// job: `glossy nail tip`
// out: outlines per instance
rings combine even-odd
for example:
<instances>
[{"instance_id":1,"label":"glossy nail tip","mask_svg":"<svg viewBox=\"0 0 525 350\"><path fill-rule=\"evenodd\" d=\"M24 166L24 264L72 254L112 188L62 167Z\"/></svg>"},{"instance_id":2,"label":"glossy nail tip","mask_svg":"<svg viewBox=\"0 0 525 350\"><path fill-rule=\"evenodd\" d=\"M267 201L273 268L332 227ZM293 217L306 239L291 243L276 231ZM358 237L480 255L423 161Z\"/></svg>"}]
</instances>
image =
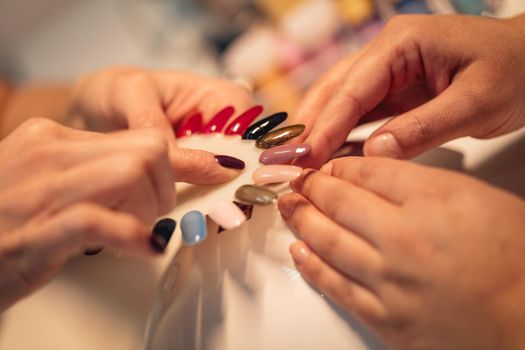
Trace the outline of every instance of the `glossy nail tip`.
<instances>
[{"instance_id":1,"label":"glossy nail tip","mask_svg":"<svg viewBox=\"0 0 525 350\"><path fill-rule=\"evenodd\" d=\"M209 208L208 212L208 216L215 222L220 226L227 230L236 228L243 224L246 220L246 217L241 209L236 205L232 202L223 200L215 203Z\"/></svg>"},{"instance_id":2,"label":"glossy nail tip","mask_svg":"<svg viewBox=\"0 0 525 350\"><path fill-rule=\"evenodd\" d=\"M199 132L202 127L202 113L196 113L181 122L176 131L176 137L179 138L192 135L193 134Z\"/></svg>"},{"instance_id":3,"label":"glossy nail tip","mask_svg":"<svg viewBox=\"0 0 525 350\"><path fill-rule=\"evenodd\" d=\"M263 187L252 185L243 185L236 190L235 195L236 199L242 202L245 202L256 205L268 205L274 203L277 198L278 197L276 193L270 190Z\"/></svg>"},{"instance_id":4,"label":"glossy nail tip","mask_svg":"<svg viewBox=\"0 0 525 350\"><path fill-rule=\"evenodd\" d=\"M180 223L182 235L184 242L189 245L194 245L199 243L203 241L207 236L207 232L206 221L205 216L201 212L197 211L190 211L183 216Z\"/></svg>"},{"instance_id":5,"label":"glossy nail tip","mask_svg":"<svg viewBox=\"0 0 525 350\"><path fill-rule=\"evenodd\" d=\"M176 223L173 219L169 218L165 218L158 221L153 228L150 238L150 244L152 248L156 251L160 253L164 252L165 249L176 227Z\"/></svg>"},{"instance_id":6,"label":"glossy nail tip","mask_svg":"<svg viewBox=\"0 0 525 350\"><path fill-rule=\"evenodd\" d=\"M223 167L231 169L239 170L243 170L245 168L245 164L244 161L234 157L225 155L216 155L215 158L218 163Z\"/></svg>"},{"instance_id":7,"label":"glossy nail tip","mask_svg":"<svg viewBox=\"0 0 525 350\"><path fill-rule=\"evenodd\" d=\"M278 112L267 117L253 124L249 127L245 131L242 136L242 139L256 140L257 139L279 125L284 122L287 118L288 114L285 112Z\"/></svg>"},{"instance_id":8,"label":"glossy nail tip","mask_svg":"<svg viewBox=\"0 0 525 350\"><path fill-rule=\"evenodd\" d=\"M272 164L276 164L285 163L294 159L302 157L309 153L311 148L308 144L291 144L289 145L284 145L273 147L262 152L259 158L260 163L267 165Z\"/></svg>"},{"instance_id":9,"label":"glossy nail tip","mask_svg":"<svg viewBox=\"0 0 525 350\"><path fill-rule=\"evenodd\" d=\"M201 129L201 133L216 133L221 132L228 121L235 111L234 107L228 106L221 110Z\"/></svg>"},{"instance_id":10,"label":"glossy nail tip","mask_svg":"<svg viewBox=\"0 0 525 350\"><path fill-rule=\"evenodd\" d=\"M253 121L262 113L264 107L257 105L247 110L238 117L231 122L225 129L224 134L229 135L242 135Z\"/></svg>"},{"instance_id":11,"label":"glossy nail tip","mask_svg":"<svg viewBox=\"0 0 525 350\"><path fill-rule=\"evenodd\" d=\"M302 171L302 168L296 166L288 165L265 165L255 170L252 176L252 178L257 185L271 184L274 183L286 182L294 180L299 177Z\"/></svg>"},{"instance_id":12,"label":"glossy nail tip","mask_svg":"<svg viewBox=\"0 0 525 350\"><path fill-rule=\"evenodd\" d=\"M304 131L305 127L306 126L299 124L288 126L272 131L258 138L255 145L259 148L267 149L281 144L298 136Z\"/></svg>"}]
</instances>

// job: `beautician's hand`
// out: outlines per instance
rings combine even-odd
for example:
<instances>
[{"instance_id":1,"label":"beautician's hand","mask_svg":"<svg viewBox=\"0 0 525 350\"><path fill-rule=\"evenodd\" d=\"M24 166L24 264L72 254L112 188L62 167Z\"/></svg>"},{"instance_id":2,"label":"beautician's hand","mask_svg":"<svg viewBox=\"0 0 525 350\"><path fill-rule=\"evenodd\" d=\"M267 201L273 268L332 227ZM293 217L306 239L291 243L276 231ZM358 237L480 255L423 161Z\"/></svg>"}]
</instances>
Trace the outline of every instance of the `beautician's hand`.
<instances>
[{"instance_id":1,"label":"beautician's hand","mask_svg":"<svg viewBox=\"0 0 525 350\"><path fill-rule=\"evenodd\" d=\"M392 18L377 38L360 51L338 64L311 88L292 121L307 124L306 133L301 137L313 147L311 153L299 161L298 165L319 168L345 140L350 130L358 124L391 116L396 116L372 134L366 143L364 150L366 155L409 158L454 138L465 136L488 138L503 134L525 125L525 20L525 16L507 20L460 16L403 15Z\"/></svg>"},{"instance_id":2,"label":"beautician's hand","mask_svg":"<svg viewBox=\"0 0 525 350\"><path fill-rule=\"evenodd\" d=\"M89 128L93 130L108 131L128 128L133 129L156 129L163 135L168 144L171 162L175 172L177 181L184 181L194 183L219 183L233 178L239 172L220 166L211 153L177 148L173 128L180 120L198 111L206 118L210 118L221 109L229 105L233 106L237 112L242 112L252 105L252 96L246 89L237 84L224 80L208 78L175 70L151 70L129 67L117 67L99 71L80 78L75 87L72 110L81 115Z\"/></svg>"},{"instance_id":3,"label":"beautician's hand","mask_svg":"<svg viewBox=\"0 0 525 350\"><path fill-rule=\"evenodd\" d=\"M126 131L112 134L100 134L67 128L45 119L34 119L25 123L0 143L0 312L14 302L51 279L69 257L80 254L88 248L101 246L119 248L138 253L152 254L148 239L151 227L157 217L170 211L174 204L174 181L169 164L166 144L158 132L151 130Z\"/></svg>"},{"instance_id":4,"label":"beautician's hand","mask_svg":"<svg viewBox=\"0 0 525 350\"><path fill-rule=\"evenodd\" d=\"M333 160L317 172L311 170L291 184L295 193L281 197L278 206L286 222L302 241L291 245L291 252L298 269L306 279L346 310L357 316L394 349L478 350L491 349L523 349L525 344L525 265L523 259L525 248L525 202L518 197L463 175L386 158L367 157Z\"/></svg>"}]
</instances>

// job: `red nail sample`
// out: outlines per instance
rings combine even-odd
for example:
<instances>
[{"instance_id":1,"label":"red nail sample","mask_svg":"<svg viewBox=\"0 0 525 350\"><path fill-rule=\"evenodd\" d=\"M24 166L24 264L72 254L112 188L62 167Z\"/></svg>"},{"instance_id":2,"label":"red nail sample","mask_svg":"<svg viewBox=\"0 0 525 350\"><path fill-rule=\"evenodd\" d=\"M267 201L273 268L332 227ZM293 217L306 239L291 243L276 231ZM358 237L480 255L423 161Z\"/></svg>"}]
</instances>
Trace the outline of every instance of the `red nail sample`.
<instances>
[{"instance_id":1,"label":"red nail sample","mask_svg":"<svg viewBox=\"0 0 525 350\"><path fill-rule=\"evenodd\" d=\"M210 133L221 132L224 127L230 118L233 114L235 110L233 106L228 106L219 111L206 125L202 127L201 132L204 133Z\"/></svg>"},{"instance_id":2,"label":"red nail sample","mask_svg":"<svg viewBox=\"0 0 525 350\"><path fill-rule=\"evenodd\" d=\"M229 124L223 134L230 135L242 135L245 131L250 125L263 111L263 106L257 105L247 110Z\"/></svg>"},{"instance_id":3,"label":"red nail sample","mask_svg":"<svg viewBox=\"0 0 525 350\"><path fill-rule=\"evenodd\" d=\"M185 119L180 123L176 131L176 137L179 138L191 135L198 132L202 127L202 113L196 113Z\"/></svg>"}]
</instances>

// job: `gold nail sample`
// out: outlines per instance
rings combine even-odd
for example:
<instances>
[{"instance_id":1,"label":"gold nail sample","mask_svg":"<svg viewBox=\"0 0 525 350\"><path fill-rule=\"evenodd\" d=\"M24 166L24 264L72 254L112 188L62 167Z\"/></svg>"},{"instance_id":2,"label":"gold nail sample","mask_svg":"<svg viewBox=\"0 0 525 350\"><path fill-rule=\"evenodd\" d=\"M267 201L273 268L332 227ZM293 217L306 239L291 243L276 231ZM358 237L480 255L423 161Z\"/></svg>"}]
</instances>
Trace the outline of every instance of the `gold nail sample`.
<instances>
[{"instance_id":1,"label":"gold nail sample","mask_svg":"<svg viewBox=\"0 0 525 350\"><path fill-rule=\"evenodd\" d=\"M259 186L251 185L244 185L239 187L235 193L235 197L240 201L258 205L267 205L273 203L277 198L277 194L270 190Z\"/></svg>"},{"instance_id":2,"label":"gold nail sample","mask_svg":"<svg viewBox=\"0 0 525 350\"><path fill-rule=\"evenodd\" d=\"M279 145L291 139L300 135L304 130L305 126L301 124L296 124L277 129L266 134L257 139L256 145L258 148L262 148L266 149L275 146Z\"/></svg>"}]
</instances>

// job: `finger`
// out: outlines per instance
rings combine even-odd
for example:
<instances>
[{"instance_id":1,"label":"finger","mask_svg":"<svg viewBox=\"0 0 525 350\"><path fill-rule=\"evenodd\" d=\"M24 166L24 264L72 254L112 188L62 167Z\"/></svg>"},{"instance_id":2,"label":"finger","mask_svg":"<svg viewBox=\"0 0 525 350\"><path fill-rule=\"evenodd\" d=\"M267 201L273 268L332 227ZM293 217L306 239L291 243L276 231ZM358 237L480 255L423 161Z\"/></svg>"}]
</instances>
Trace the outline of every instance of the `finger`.
<instances>
[{"instance_id":1,"label":"finger","mask_svg":"<svg viewBox=\"0 0 525 350\"><path fill-rule=\"evenodd\" d=\"M370 325L375 323L379 320L384 319L386 315L386 311L380 299L372 292L355 281L343 275L338 271L330 266L314 253L309 248L304 242L296 242L289 248L298 270L306 280L347 311L353 314L366 323Z\"/></svg>"},{"instance_id":2,"label":"finger","mask_svg":"<svg viewBox=\"0 0 525 350\"><path fill-rule=\"evenodd\" d=\"M350 182L312 170L306 170L298 179L291 182L292 189L303 196L328 217L340 225L354 232L378 247L380 239L386 229L396 216L397 207L374 193L359 187Z\"/></svg>"},{"instance_id":3,"label":"finger","mask_svg":"<svg viewBox=\"0 0 525 350\"><path fill-rule=\"evenodd\" d=\"M281 197L278 202L279 208L286 223L312 250L328 264L347 276L357 281L371 289L375 289L382 263L381 256L375 247L349 230L342 227L330 219L316 208L304 197L296 193L292 193Z\"/></svg>"}]
</instances>

